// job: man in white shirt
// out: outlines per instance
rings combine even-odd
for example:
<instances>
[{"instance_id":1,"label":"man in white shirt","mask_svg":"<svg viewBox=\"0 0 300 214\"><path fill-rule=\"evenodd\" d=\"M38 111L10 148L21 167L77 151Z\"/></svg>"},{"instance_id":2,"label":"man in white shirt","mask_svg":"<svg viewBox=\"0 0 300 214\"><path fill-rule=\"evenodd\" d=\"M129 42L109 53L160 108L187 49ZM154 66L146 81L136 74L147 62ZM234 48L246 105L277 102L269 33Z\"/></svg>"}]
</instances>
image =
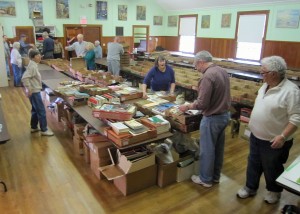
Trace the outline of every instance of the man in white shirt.
<instances>
[{"instance_id":1,"label":"man in white shirt","mask_svg":"<svg viewBox=\"0 0 300 214\"><path fill-rule=\"evenodd\" d=\"M115 37L114 40L114 42L109 42L107 45L107 61L108 71L113 73L112 74L115 76L119 76L120 72L120 55L124 54L124 50L122 45L118 42L120 42L120 38L119 37Z\"/></svg>"},{"instance_id":2,"label":"man in white shirt","mask_svg":"<svg viewBox=\"0 0 300 214\"><path fill-rule=\"evenodd\" d=\"M71 51L75 50L76 56L79 57L83 57L85 55L86 51L85 47L87 43L83 40L84 38L85 37L81 34L78 34L77 37L77 42L73 43L72 45L68 46L65 47L65 50L70 51Z\"/></svg>"},{"instance_id":3,"label":"man in white shirt","mask_svg":"<svg viewBox=\"0 0 300 214\"><path fill-rule=\"evenodd\" d=\"M262 59L261 75L263 76L264 82L258 93L253 110L251 114L249 125L251 131L250 142L250 154L249 152L246 180L246 185L238 191L237 196L241 198L247 198L256 194L262 173L264 173L266 184L267 194L264 199L268 203L273 204L279 201L283 188L276 183L276 180L284 170L283 164L287 161L289 155L289 151L293 144L293 136L297 128L300 124L300 91L297 85L285 78L285 74L287 67L286 63L283 58L276 56L273 56Z\"/></svg>"}]
</instances>

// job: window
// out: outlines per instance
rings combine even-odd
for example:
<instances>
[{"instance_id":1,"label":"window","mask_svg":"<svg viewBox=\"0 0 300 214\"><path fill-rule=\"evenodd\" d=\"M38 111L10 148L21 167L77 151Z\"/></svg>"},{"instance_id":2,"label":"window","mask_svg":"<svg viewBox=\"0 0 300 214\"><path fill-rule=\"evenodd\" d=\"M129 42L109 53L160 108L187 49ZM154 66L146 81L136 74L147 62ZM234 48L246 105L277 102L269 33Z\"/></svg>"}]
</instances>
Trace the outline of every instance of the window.
<instances>
[{"instance_id":1,"label":"window","mask_svg":"<svg viewBox=\"0 0 300 214\"><path fill-rule=\"evenodd\" d=\"M179 34L180 38L179 47L179 51L187 53L194 53L195 45L196 31L197 19L197 15L194 15L190 16L180 16Z\"/></svg>"},{"instance_id":2,"label":"window","mask_svg":"<svg viewBox=\"0 0 300 214\"><path fill-rule=\"evenodd\" d=\"M265 10L261 12L256 12L250 13L252 12L238 13L238 26L236 35L237 45L236 54L236 58L250 60L255 60L257 61L261 59L261 55L265 36L265 32L268 15Z\"/></svg>"}]
</instances>

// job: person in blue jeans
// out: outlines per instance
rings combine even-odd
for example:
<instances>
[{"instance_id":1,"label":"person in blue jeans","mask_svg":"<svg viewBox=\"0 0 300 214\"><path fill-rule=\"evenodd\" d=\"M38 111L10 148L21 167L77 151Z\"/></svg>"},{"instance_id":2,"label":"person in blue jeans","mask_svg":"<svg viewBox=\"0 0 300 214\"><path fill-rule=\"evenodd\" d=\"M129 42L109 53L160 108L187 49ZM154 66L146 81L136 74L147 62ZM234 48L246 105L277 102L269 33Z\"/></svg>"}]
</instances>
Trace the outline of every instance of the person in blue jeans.
<instances>
[{"instance_id":1,"label":"person in blue jeans","mask_svg":"<svg viewBox=\"0 0 300 214\"><path fill-rule=\"evenodd\" d=\"M195 183L207 187L211 187L213 183L219 183L223 162L225 139L225 129L229 121L229 113L228 113L231 103L229 75L226 70L212 63L212 55L206 51L199 51L195 57L194 64L196 69L203 74L203 76L198 85L198 95L197 100L190 104L180 106L179 109L183 112L195 109L202 110L203 117L200 124L200 157L200 174L191 176L191 180Z\"/></svg>"},{"instance_id":2,"label":"person in blue jeans","mask_svg":"<svg viewBox=\"0 0 300 214\"><path fill-rule=\"evenodd\" d=\"M276 183L276 179L283 173L284 169L283 165L288 159L290 149L293 144L293 136L300 124L300 91L297 85L292 82L285 77L287 66L285 61L282 57L276 56L272 56L261 59L261 73L264 83L259 90L251 115L249 123L249 127L251 131L250 142L250 152L249 152L245 186L238 190L237 197L244 199L256 195L259 186L261 174L264 174L266 185L267 193L264 198L264 201L270 204L277 203L280 199L283 188Z\"/></svg>"},{"instance_id":3,"label":"person in blue jeans","mask_svg":"<svg viewBox=\"0 0 300 214\"><path fill-rule=\"evenodd\" d=\"M33 133L41 131L41 135L44 136L52 136L53 134L54 133L49 130L48 131L47 123L46 112L42 99L40 91L41 91L42 87L41 75L40 74L38 68L38 64L39 64L41 60L41 56L38 50L32 50L28 53L30 60L30 61L26 70L22 78L22 81L24 86L26 90L26 94L28 97L32 106L31 115L31 123L30 121L31 129L31 133ZM39 129L38 127L38 123L40 127Z\"/></svg>"},{"instance_id":4,"label":"person in blue jeans","mask_svg":"<svg viewBox=\"0 0 300 214\"><path fill-rule=\"evenodd\" d=\"M14 86L16 87L20 87L22 86L21 82L22 74L22 58L19 52L20 48L20 43L18 42L14 42L13 45L13 49L12 49L10 58L13 72L14 80Z\"/></svg>"}]
</instances>

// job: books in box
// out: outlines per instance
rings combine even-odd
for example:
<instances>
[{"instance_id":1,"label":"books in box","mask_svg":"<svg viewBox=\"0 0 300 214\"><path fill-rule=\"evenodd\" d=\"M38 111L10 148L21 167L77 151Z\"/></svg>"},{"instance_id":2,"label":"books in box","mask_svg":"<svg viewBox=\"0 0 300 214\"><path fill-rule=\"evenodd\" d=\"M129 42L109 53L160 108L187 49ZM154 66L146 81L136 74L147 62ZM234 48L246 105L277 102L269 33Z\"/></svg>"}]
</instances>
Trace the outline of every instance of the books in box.
<instances>
[{"instance_id":1,"label":"books in box","mask_svg":"<svg viewBox=\"0 0 300 214\"><path fill-rule=\"evenodd\" d=\"M169 121L165 120L162 116L158 115L148 118L142 118L140 122L149 127L155 128L157 130L157 134L161 134L169 131L171 127Z\"/></svg>"},{"instance_id":2,"label":"books in box","mask_svg":"<svg viewBox=\"0 0 300 214\"><path fill-rule=\"evenodd\" d=\"M125 123L122 122L117 122L113 123L109 123L109 124L112 128L113 130L116 134L127 133L129 132L129 127L123 124Z\"/></svg>"},{"instance_id":3,"label":"books in box","mask_svg":"<svg viewBox=\"0 0 300 214\"><path fill-rule=\"evenodd\" d=\"M103 104L101 107L97 106L93 110L93 116L98 118L111 119L121 120L122 121L127 120L131 120L133 116L134 116L136 111L136 107L130 104Z\"/></svg>"},{"instance_id":4,"label":"books in box","mask_svg":"<svg viewBox=\"0 0 300 214\"><path fill-rule=\"evenodd\" d=\"M157 106L153 107L151 111L156 114L165 115L165 111L170 108L176 105L177 104L171 103L165 103L161 104Z\"/></svg>"},{"instance_id":5,"label":"books in box","mask_svg":"<svg viewBox=\"0 0 300 214\"><path fill-rule=\"evenodd\" d=\"M133 135L129 133L121 133L120 135L116 134L113 130L107 130L107 135L108 139L109 139L117 145L117 146L122 147L130 145L144 141L157 137L157 130L154 128L149 128L149 130L148 131L137 135Z\"/></svg>"}]
</instances>

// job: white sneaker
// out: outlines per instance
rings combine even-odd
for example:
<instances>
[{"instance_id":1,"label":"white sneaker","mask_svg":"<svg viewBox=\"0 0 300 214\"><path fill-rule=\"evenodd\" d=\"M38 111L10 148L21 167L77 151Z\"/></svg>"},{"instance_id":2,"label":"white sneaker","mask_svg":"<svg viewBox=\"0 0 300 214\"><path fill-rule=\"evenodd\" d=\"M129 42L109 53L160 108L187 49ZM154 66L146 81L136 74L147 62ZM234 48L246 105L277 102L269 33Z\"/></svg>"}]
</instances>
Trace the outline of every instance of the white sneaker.
<instances>
[{"instance_id":1,"label":"white sneaker","mask_svg":"<svg viewBox=\"0 0 300 214\"><path fill-rule=\"evenodd\" d=\"M281 196L281 192L274 192L268 191L265 197L264 196L264 200L266 203L273 204L278 202Z\"/></svg>"},{"instance_id":2,"label":"white sneaker","mask_svg":"<svg viewBox=\"0 0 300 214\"><path fill-rule=\"evenodd\" d=\"M197 175L192 175L191 180L195 183L203 186L208 188L213 186L212 185L212 184L205 183L202 181L201 180L199 176Z\"/></svg>"},{"instance_id":3,"label":"white sneaker","mask_svg":"<svg viewBox=\"0 0 300 214\"><path fill-rule=\"evenodd\" d=\"M256 191L252 190L245 186L244 187L240 189L237 193L237 195L238 197L243 199L256 195Z\"/></svg>"},{"instance_id":4,"label":"white sneaker","mask_svg":"<svg viewBox=\"0 0 300 214\"><path fill-rule=\"evenodd\" d=\"M41 130L38 128L34 129L31 129L31 133L39 132Z\"/></svg>"},{"instance_id":5,"label":"white sneaker","mask_svg":"<svg viewBox=\"0 0 300 214\"><path fill-rule=\"evenodd\" d=\"M44 136L53 136L54 134L52 131L48 130L44 132L41 132L41 135Z\"/></svg>"}]
</instances>

